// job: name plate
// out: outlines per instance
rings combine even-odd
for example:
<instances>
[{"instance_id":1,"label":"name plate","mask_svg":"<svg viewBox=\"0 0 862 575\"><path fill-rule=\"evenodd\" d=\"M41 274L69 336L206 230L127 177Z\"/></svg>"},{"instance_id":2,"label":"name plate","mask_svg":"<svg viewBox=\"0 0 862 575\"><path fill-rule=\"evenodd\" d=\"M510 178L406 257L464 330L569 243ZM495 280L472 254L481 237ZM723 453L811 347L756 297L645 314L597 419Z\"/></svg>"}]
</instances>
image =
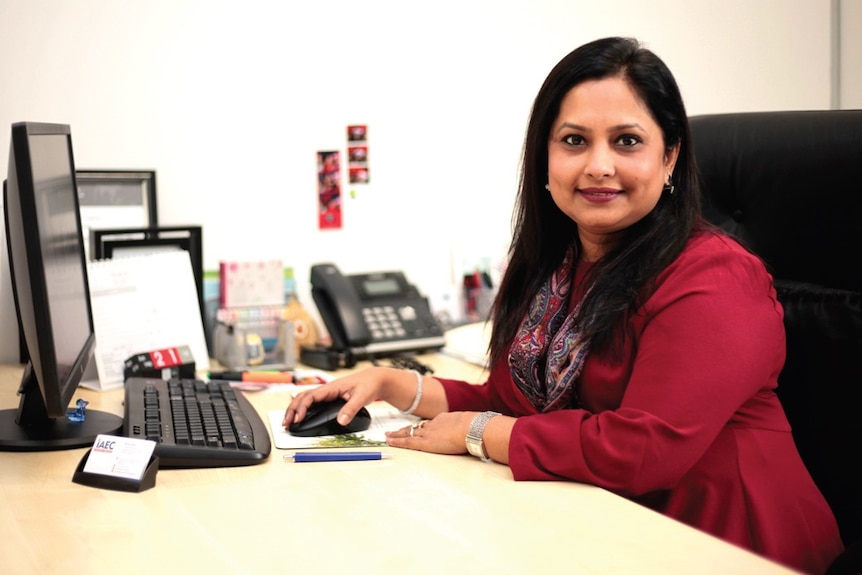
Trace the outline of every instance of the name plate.
<instances>
[{"instance_id":1,"label":"name plate","mask_svg":"<svg viewBox=\"0 0 862 575\"><path fill-rule=\"evenodd\" d=\"M154 441L105 435L98 435L91 449L90 454L83 470L88 473L95 473L108 476L139 480L143 477L152 456L155 446Z\"/></svg>"},{"instance_id":2,"label":"name plate","mask_svg":"<svg viewBox=\"0 0 862 575\"><path fill-rule=\"evenodd\" d=\"M84 456L78 466L73 477L73 482L95 487L125 491L142 491L154 486L158 465L158 458L153 455L156 443L152 441L108 435L98 435L91 448Z\"/></svg>"}]
</instances>

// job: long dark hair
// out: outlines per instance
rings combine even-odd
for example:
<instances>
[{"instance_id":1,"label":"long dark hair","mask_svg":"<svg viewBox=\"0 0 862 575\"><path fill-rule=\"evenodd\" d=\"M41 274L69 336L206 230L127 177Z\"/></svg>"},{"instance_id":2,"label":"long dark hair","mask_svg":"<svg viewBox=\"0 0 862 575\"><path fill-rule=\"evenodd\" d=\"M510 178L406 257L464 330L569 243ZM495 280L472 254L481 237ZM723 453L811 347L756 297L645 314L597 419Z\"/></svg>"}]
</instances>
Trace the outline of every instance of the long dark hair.
<instances>
[{"instance_id":1,"label":"long dark hair","mask_svg":"<svg viewBox=\"0 0 862 575\"><path fill-rule=\"evenodd\" d=\"M567 250L573 249L576 262L581 250L576 224L558 208L545 188L547 181L549 135L563 99L570 90L584 81L615 77L624 78L646 105L662 132L666 151L679 144L680 150L673 176L674 194L663 192L658 204L648 215L622 232L616 245L594 265L590 275L591 289L581 306L578 320L585 334L591 338L591 351L600 353L621 351L626 320L646 298L655 279L681 252L693 230L702 224L699 189L687 115L676 81L663 61L633 39L613 37L597 40L579 47L562 59L550 72L535 98L524 142L519 188L513 215L513 236L509 251L509 260L492 310L493 328L490 345L490 359L492 364L504 358L534 295L562 261Z\"/></svg>"}]
</instances>

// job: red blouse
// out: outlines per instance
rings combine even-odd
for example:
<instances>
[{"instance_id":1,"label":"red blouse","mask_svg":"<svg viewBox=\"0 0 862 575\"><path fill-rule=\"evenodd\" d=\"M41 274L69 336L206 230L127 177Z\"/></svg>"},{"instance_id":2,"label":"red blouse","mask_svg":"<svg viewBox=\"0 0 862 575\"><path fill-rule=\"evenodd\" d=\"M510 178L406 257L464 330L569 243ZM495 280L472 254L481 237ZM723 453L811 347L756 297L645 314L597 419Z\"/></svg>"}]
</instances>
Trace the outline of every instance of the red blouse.
<instances>
[{"instance_id":1,"label":"red blouse","mask_svg":"<svg viewBox=\"0 0 862 575\"><path fill-rule=\"evenodd\" d=\"M778 375L786 359L782 309L763 264L730 239L710 233L695 236L678 259L659 276L654 294L628 326L631 333L622 362L588 355L577 385L582 408L539 414L513 382L505 362L492 366L489 378L482 386L442 379L450 411L495 410L518 418L510 438L509 465L516 480L573 480L597 485L632 499L697 528L806 572L820 574L843 547L833 515L798 455L787 420L775 392Z\"/></svg>"}]
</instances>

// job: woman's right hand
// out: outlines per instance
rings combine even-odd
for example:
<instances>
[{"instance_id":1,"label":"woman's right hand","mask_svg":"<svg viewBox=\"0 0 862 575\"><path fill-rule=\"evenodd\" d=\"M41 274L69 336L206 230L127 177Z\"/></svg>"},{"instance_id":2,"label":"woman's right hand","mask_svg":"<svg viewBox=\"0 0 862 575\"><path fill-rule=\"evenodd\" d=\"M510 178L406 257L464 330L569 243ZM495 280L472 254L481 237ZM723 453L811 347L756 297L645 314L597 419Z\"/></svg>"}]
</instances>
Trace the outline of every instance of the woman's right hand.
<instances>
[{"instance_id":1,"label":"woman's right hand","mask_svg":"<svg viewBox=\"0 0 862 575\"><path fill-rule=\"evenodd\" d=\"M338 422L342 425L347 425L361 408L379 398L386 399L383 388L392 368L378 367L372 367L367 369L339 378L313 389L306 390L296 395L286 409L282 424L285 428L289 427L292 423L301 421L305 416L308 409L314 403L331 401L340 398L347 402L341 409L338 416Z\"/></svg>"}]
</instances>

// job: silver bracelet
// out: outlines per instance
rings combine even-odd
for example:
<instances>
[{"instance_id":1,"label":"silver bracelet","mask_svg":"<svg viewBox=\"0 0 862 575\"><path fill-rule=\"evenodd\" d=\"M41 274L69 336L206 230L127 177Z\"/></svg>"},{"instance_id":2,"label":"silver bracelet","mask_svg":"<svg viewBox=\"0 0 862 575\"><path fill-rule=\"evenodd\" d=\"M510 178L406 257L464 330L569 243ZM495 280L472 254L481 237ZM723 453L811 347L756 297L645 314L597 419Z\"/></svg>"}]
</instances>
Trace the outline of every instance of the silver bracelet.
<instances>
[{"instance_id":1,"label":"silver bracelet","mask_svg":"<svg viewBox=\"0 0 862 575\"><path fill-rule=\"evenodd\" d=\"M406 410L402 410L402 413L406 415L411 415L415 411L419 404L421 400L423 393L423 380L422 376L418 371L414 370L410 370L416 375L417 381L417 389L416 394L412 403L410 407Z\"/></svg>"},{"instance_id":2,"label":"silver bracelet","mask_svg":"<svg viewBox=\"0 0 862 575\"><path fill-rule=\"evenodd\" d=\"M478 413L472 420L465 440L467 452L479 458L484 462L490 462L493 460L488 457L485 447L483 437L485 427L489 420L501 414L499 412L489 411Z\"/></svg>"}]
</instances>

